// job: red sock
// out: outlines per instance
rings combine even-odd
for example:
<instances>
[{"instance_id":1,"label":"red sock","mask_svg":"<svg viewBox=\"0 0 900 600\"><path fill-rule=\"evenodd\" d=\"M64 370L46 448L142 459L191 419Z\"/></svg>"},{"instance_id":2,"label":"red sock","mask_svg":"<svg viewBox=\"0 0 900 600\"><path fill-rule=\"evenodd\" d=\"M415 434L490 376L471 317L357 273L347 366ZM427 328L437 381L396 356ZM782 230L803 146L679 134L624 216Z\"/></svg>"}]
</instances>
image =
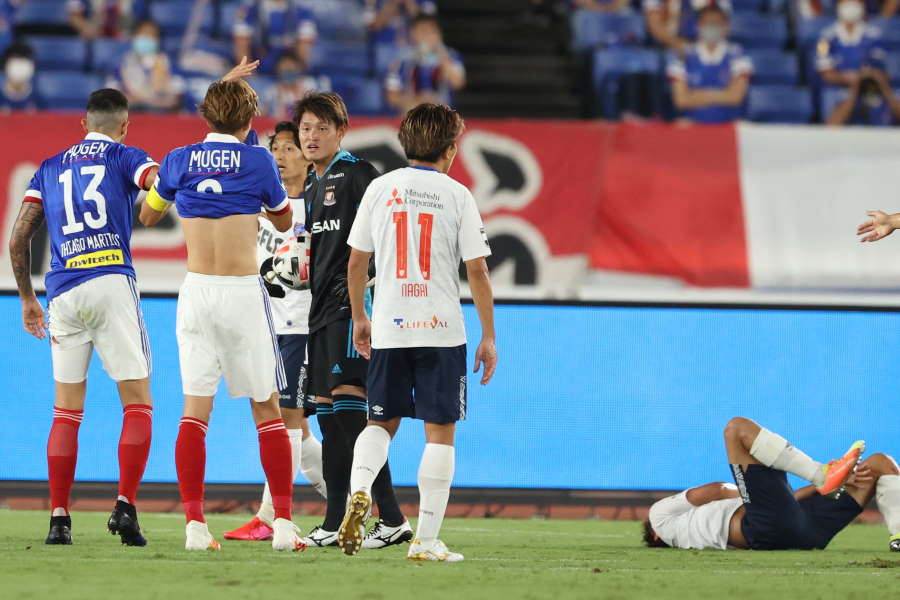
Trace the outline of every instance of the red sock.
<instances>
[{"instance_id":1,"label":"red sock","mask_svg":"<svg viewBox=\"0 0 900 600\"><path fill-rule=\"evenodd\" d=\"M144 404L134 404L123 407L123 421L118 450L119 466L120 472L118 494L126 498L129 503L134 504L139 484L145 470L150 448L152 433L152 406Z\"/></svg>"},{"instance_id":2,"label":"red sock","mask_svg":"<svg viewBox=\"0 0 900 600\"><path fill-rule=\"evenodd\" d=\"M77 459L78 441L78 430L83 417L83 410L71 410L58 407L54 407L54 417L47 444L48 474L51 504L51 511L57 508L62 508L68 516L71 487L73 483Z\"/></svg>"},{"instance_id":3,"label":"red sock","mask_svg":"<svg viewBox=\"0 0 900 600\"><path fill-rule=\"evenodd\" d=\"M259 424L257 428L259 435L260 455L262 464L270 490L275 517L291 520L293 478L291 448L286 428L282 419L278 419Z\"/></svg>"},{"instance_id":4,"label":"red sock","mask_svg":"<svg viewBox=\"0 0 900 600\"><path fill-rule=\"evenodd\" d=\"M187 522L193 521L205 522L203 510L205 463L206 457L205 438L207 430L207 423L201 420L189 417L183 417L180 423L175 452L176 466L179 488Z\"/></svg>"}]
</instances>

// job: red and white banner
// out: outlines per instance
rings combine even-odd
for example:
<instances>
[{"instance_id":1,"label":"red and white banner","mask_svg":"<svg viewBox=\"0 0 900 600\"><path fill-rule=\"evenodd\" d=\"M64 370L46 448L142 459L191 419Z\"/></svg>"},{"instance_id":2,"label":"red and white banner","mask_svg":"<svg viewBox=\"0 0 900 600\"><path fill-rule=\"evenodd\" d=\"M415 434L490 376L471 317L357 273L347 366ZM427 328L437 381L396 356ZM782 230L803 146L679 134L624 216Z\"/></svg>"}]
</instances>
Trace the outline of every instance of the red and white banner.
<instances>
[{"instance_id":1,"label":"red and white banner","mask_svg":"<svg viewBox=\"0 0 900 600\"><path fill-rule=\"evenodd\" d=\"M900 290L899 240L861 246L853 232L870 208L900 209L900 134L895 131L749 125L702 127L543 121L471 120L451 175L472 189L482 211L494 253L491 264L498 297L742 300L763 290L824 295L847 291ZM43 114L0 117L5 142L0 149L0 184L7 194L0 215L0 287L15 288L6 251L9 232L31 175L43 159L82 137L78 115ZM140 286L147 291L176 292L185 272L185 251L177 216L172 215L157 229L135 228L132 245ZM134 115L127 141L159 159L169 150L202 139L208 129L199 117ZM396 135L396 120L354 120L344 146L386 171L405 164ZM45 233L34 242L36 285L50 257ZM254 125L264 134L274 123L262 120Z\"/></svg>"}]
</instances>

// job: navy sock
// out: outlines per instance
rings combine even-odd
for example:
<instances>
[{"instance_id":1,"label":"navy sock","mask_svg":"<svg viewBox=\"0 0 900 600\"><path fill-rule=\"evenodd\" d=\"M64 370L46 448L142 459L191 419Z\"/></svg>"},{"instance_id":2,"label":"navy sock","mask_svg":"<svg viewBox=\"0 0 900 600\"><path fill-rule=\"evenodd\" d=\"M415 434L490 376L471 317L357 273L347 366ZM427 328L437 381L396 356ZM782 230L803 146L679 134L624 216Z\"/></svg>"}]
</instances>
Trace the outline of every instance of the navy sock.
<instances>
[{"instance_id":1,"label":"navy sock","mask_svg":"<svg viewBox=\"0 0 900 600\"><path fill-rule=\"evenodd\" d=\"M344 515L349 485L349 464L352 460L352 456L347 450L347 445L342 431L335 418L332 403L317 403L317 417L322 435L322 450L323 476L327 487L326 513L322 528L328 531L336 531L339 527Z\"/></svg>"}]
</instances>

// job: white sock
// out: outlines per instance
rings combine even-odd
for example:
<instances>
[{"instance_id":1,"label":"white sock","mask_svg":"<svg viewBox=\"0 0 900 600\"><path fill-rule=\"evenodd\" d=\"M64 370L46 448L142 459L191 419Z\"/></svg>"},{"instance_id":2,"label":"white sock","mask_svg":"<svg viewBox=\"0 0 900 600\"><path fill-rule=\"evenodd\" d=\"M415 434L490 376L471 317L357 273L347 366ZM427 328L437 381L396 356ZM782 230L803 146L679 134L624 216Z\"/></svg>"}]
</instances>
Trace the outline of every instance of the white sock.
<instances>
[{"instance_id":1,"label":"white sock","mask_svg":"<svg viewBox=\"0 0 900 600\"><path fill-rule=\"evenodd\" d=\"M422 543L428 543L437 539L447 507L450 489L455 467L455 451L453 446L431 443L427 443L423 453L418 472L418 482L420 497L419 517L417 527L416 538Z\"/></svg>"},{"instance_id":2,"label":"white sock","mask_svg":"<svg viewBox=\"0 0 900 600\"><path fill-rule=\"evenodd\" d=\"M291 447L292 463L292 481L296 480L296 477L300 467L302 456L302 436L303 432L300 428L287 430ZM275 517L273 504L268 482L266 482L260 507L257 513L257 517L271 527Z\"/></svg>"},{"instance_id":3,"label":"white sock","mask_svg":"<svg viewBox=\"0 0 900 600\"><path fill-rule=\"evenodd\" d=\"M322 446L318 439L313 435L309 435L307 438L302 440L302 449L300 470L312 486L323 498L327 498L327 490L324 478L322 464Z\"/></svg>"},{"instance_id":4,"label":"white sock","mask_svg":"<svg viewBox=\"0 0 900 600\"><path fill-rule=\"evenodd\" d=\"M825 477L821 463L815 461L798 449L788 443L786 439L762 427L750 450L750 454L764 465L769 467L796 475L818 486L824 485Z\"/></svg>"},{"instance_id":5,"label":"white sock","mask_svg":"<svg viewBox=\"0 0 900 600\"><path fill-rule=\"evenodd\" d=\"M878 480L876 486L876 503L879 510L882 514L891 535L900 534L900 475L882 475Z\"/></svg>"},{"instance_id":6,"label":"white sock","mask_svg":"<svg viewBox=\"0 0 900 600\"><path fill-rule=\"evenodd\" d=\"M363 491L371 494L371 487L377 475L387 461L391 438L387 430L379 426L369 425L359 435L355 443L350 478L350 492Z\"/></svg>"}]
</instances>

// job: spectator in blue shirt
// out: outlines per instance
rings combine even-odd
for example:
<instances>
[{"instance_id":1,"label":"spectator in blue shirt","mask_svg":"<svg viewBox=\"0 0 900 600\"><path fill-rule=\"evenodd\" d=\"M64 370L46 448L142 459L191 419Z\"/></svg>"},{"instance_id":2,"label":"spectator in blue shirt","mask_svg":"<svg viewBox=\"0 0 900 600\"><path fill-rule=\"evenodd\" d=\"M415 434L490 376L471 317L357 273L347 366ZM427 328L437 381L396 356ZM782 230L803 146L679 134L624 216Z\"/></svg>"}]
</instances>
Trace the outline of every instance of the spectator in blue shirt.
<instances>
[{"instance_id":1,"label":"spectator in blue shirt","mask_svg":"<svg viewBox=\"0 0 900 600\"><path fill-rule=\"evenodd\" d=\"M441 31L436 18L428 16L419 16L414 20L410 30L411 47L404 58L394 64L387 75L385 86L387 101L390 106L404 113L414 106L426 102L448 104L452 104L452 93L463 88L466 82L465 68L458 53L444 45Z\"/></svg>"},{"instance_id":2,"label":"spectator in blue shirt","mask_svg":"<svg viewBox=\"0 0 900 600\"><path fill-rule=\"evenodd\" d=\"M419 16L434 16L437 12L437 2L433 0L365 0L364 20L371 33L370 42L377 44L391 44L401 46L406 44L407 28L413 19Z\"/></svg>"},{"instance_id":3,"label":"spectator in blue shirt","mask_svg":"<svg viewBox=\"0 0 900 600\"><path fill-rule=\"evenodd\" d=\"M646 20L648 31L653 39L661 46L670 50L678 52L685 52L691 45L691 40L697 36L697 24L699 11L709 6L717 6L727 13L731 13L731 0L643 0L642 5Z\"/></svg>"},{"instance_id":4,"label":"spectator in blue shirt","mask_svg":"<svg viewBox=\"0 0 900 600\"><path fill-rule=\"evenodd\" d=\"M110 84L122 90L128 98L131 108L136 111L165 112L175 111L182 106L183 81L172 74L172 69L168 57L160 48L161 33L158 24L150 20L144 20L137 25L134 31L131 50L124 55L115 78Z\"/></svg>"},{"instance_id":5,"label":"spectator in blue shirt","mask_svg":"<svg viewBox=\"0 0 900 600\"><path fill-rule=\"evenodd\" d=\"M900 123L900 99L895 94L885 73L881 71L864 68L860 79L849 86L847 97L837 105L827 119L827 125L837 125L890 126Z\"/></svg>"},{"instance_id":6,"label":"spectator in blue shirt","mask_svg":"<svg viewBox=\"0 0 900 600\"><path fill-rule=\"evenodd\" d=\"M234 54L238 62L245 56L250 60L261 59L260 72L274 75L276 65L281 55L287 52L292 52L308 65L312 57L312 49L318 34L317 26L312 12L294 0L244 0L233 28Z\"/></svg>"},{"instance_id":7,"label":"spectator in blue shirt","mask_svg":"<svg viewBox=\"0 0 900 600\"><path fill-rule=\"evenodd\" d=\"M673 101L683 120L700 123L722 123L740 119L753 70L752 63L739 46L728 43L729 21L727 13L719 6L711 5L698 12L698 41L686 50L682 57L673 57L666 71L670 79Z\"/></svg>"},{"instance_id":8,"label":"spectator in blue shirt","mask_svg":"<svg viewBox=\"0 0 900 600\"><path fill-rule=\"evenodd\" d=\"M3 52L13 41L13 28L17 7L21 4L22 0L0 0L0 52Z\"/></svg>"},{"instance_id":9,"label":"spectator in blue shirt","mask_svg":"<svg viewBox=\"0 0 900 600\"><path fill-rule=\"evenodd\" d=\"M862 0L839 0L837 6L837 22L822 32L817 47L817 68L824 83L834 86L850 87L860 81L864 67L883 71L886 53L882 43L880 30L867 24L865 20L865 7Z\"/></svg>"},{"instance_id":10,"label":"spectator in blue shirt","mask_svg":"<svg viewBox=\"0 0 900 600\"><path fill-rule=\"evenodd\" d=\"M34 57L31 48L23 44L13 44L3 53L2 62L4 75L0 92L0 113L5 113L15 110L25 110L32 111L42 107L33 84L33 80L35 69Z\"/></svg>"},{"instance_id":11,"label":"spectator in blue shirt","mask_svg":"<svg viewBox=\"0 0 900 600\"><path fill-rule=\"evenodd\" d=\"M261 113L270 116L280 119L290 119L297 104L307 93L316 92L331 92L331 86L330 79L326 76L312 73L301 59L290 51L281 55L276 66L277 83L266 90L262 95L260 105Z\"/></svg>"}]
</instances>

